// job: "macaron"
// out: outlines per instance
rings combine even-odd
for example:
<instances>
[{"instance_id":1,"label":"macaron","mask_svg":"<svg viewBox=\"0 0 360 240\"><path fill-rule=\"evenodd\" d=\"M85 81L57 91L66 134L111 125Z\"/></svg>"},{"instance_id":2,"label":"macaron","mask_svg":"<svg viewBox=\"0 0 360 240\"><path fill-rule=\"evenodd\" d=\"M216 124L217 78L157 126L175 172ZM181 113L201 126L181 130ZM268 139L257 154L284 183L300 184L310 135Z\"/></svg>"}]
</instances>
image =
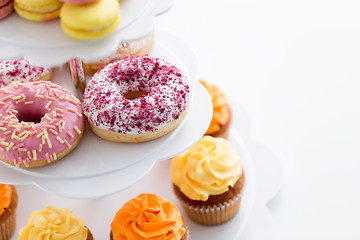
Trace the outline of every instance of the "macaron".
<instances>
[{"instance_id":1,"label":"macaron","mask_svg":"<svg viewBox=\"0 0 360 240\"><path fill-rule=\"evenodd\" d=\"M85 4L97 1L98 0L60 0L65 3L76 4Z\"/></svg>"},{"instance_id":2,"label":"macaron","mask_svg":"<svg viewBox=\"0 0 360 240\"><path fill-rule=\"evenodd\" d=\"M11 13L12 13L13 9L13 0L0 0L0 19L2 19L6 17Z\"/></svg>"},{"instance_id":3,"label":"macaron","mask_svg":"<svg viewBox=\"0 0 360 240\"><path fill-rule=\"evenodd\" d=\"M60 11L62 4L59 0L14 0L14 6L15 10L18 14L19 15L24 18L33 21L45 21L53 19L59 17Z\"/></svg>"},{"instance_id":4,"label":"macaron","mask_svg":"<svg viewBox=\"0 0 360 240\"><path fill-rule=\"evenodd\" d=\"M61 25L64 32L70 36L77 39L82 40L87 40L99 38L103 37L111 33L116 30L120 22L120 6L117 0L99 0L92 3L82 5L66 3L62 6L60 13Z\"/></svg>"}]
</instances>

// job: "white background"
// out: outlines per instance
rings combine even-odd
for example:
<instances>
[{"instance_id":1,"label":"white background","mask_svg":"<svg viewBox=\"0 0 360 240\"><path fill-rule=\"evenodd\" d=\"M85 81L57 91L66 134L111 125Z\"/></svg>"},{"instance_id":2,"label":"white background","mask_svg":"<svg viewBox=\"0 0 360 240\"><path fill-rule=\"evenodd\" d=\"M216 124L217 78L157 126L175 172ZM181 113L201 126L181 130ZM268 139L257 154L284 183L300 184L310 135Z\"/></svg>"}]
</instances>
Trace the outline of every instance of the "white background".
<instances>
[{"instance_id":1,"label":"white background","mask_svg":"<svg viewBox=\"0 0 360 240\"><path fill-rule=\"evenodd\" d=\"M274 220L274 239L289 240L308 239L360 239L360 112L360 2L355 0L223 0L178 0L172 10L156 19L156 28L177 34L190 44L198 55L200 66L199 77L215 83L234 101L238 102L247 112L251 121L250 133L253 139L270 148L279 158L282 163L284 175L281 191L269 204Z\"/></svg>"}]
</instances>

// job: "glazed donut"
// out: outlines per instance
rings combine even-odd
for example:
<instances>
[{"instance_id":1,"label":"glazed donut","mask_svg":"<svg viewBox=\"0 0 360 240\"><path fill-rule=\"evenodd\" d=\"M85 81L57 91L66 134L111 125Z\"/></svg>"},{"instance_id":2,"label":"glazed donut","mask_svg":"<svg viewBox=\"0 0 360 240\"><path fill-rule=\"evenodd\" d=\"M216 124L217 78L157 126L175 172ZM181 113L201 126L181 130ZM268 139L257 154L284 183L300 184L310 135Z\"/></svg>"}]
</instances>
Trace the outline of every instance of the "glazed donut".
<instances>
[{"instance_id":1,"label":"glazed donut","mask_svg":"<svg viewBox=\"0 0 360 240\"><path fill-rule=\"evenodd\" d=\"M126 56L142 55L149 54L152 48L153 44L154 33L152 31L152 33L138 40L133 41L126 43L125 42L120 44L118 48L114 53L109 56L102 59L94 60L83 60L84 73L88 74L93 74L102 66L112 62L118 59L120 59Z\"/></svg>"},{"instance_id":2,"label":"glazed donut","mask_svg":"<svg viewBox=\"0 0 360 240\"><path fill-rule=\"evenodd\" d=\"M9 85L0 87L0 160L12 165L20 167L40 167L60 159L72 151L78 144L84 132L84 119L80 101L60 86L50 82L40 81L36 82L13 82Z\"/></svg>"},{"instance_id":3,"label":"glazed donut","mask_svg":"<svg viewBox=\"0 0 360 240\"><path fill-rule=\"evenodd\" d=\"M151 140L162 136L171 131L183 120L187 113L189 98L189 88L186 76L177 68L163 60L144 55L146 56L130 56L116 61L101 68L90 80L85 90L83 97L83 103L84 115L87 117L90 127L94 133L104 139L117 142L142 142Z\"/></svg>"},{"instance_id":4,"label":"glazed donut","mask_svg":"<svg viewBox=\"0 0 360 240\"><path fill-rule=\"evenodd\" d=\"M8 60L0 61L0 85L7 85L12 82L17 81L25 82L42 81L47 81L51 80L53 72L52 68L37 66L29 62L29 60L25 58L21 58L14 60Z\"/></svg>"}]
</instances>

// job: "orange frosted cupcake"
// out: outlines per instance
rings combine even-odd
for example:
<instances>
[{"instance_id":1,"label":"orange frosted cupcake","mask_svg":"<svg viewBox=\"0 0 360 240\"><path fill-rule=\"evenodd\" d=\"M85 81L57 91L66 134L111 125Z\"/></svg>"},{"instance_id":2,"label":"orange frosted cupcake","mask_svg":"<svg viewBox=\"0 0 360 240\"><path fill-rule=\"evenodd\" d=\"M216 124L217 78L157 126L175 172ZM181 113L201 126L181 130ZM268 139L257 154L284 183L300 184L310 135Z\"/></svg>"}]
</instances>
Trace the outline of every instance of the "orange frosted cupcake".
<instances>
[{"instance_id":1,"label":"orange frosted cupcake","mask_svg":"<svg viewBox=\"0 0 360 240\"><path fill-rule=\"evenodd\" d=\"M223 92L215 85L210 83L200 79L200 83L207 89L211 98L213 105L213 116L209 127L205 135L210 135L214 137L220 137L227 138L228 134L228 129L230 124L231 118L231 113L227 98Z\"/></svg>"},{"instance_id":2,"label":"orange frosted cupcake","mask_svg":"<svg viewBox=\"0 0 360 240\"><path fill-rule=\"evenodd\" d=\"M8 240L13 234L15 229L16 223L16 211L18 200L17 192L16 191L15 187L10 185L4 184L0 184L0 239L3 240Z\"/></svg>"},{"instance_id":3,"label":"orange frosted cupcake","mask_svg":"<svg viewBox=\"0 0 360 240\"><path fill-rule=\"evenodd\" d=\"M209 225L214 225L221 224L228 221L235 216L239 209L241 198L241 192L244 185L244 175L240 160L235 150L230 147L229 141L223 138L216 138L209 136L204 136L197 144L183 153L173 158L171 165L171 176L173 183L175 194L179 199L189 217L200 224Z\"/></svg>"},{"instance_id":4,"label":"orange frosted cupcake","mask_svg":"<svg viewBox=\"0 0 360 240\"><path fill-rule=\"evenodd\" d=\"M74 240L92 240L93 237L89 229L85 226L83 218L78 218L73 212L67 209L49 206L44 208L44 210L37 211L33 211L28 219L26 227L21 228L19 231L19 235L18 240L43 239L50 239L65 240L69 239Z\"/></svg>"},{"instance_id":5,"label":"orange frosted cupcake","mask_svg":"<svg viewBox=\"0 0 360 240\"><path fill-rule=\"evenodd\" d=\"M116 214L111 224L110 240L184 240L188 239L187 229L185 225L178 209L174 204L169 202L166 198L153 194L141 194L136 197L128 201L124 205Z\"/></svg>"}]
</instances>

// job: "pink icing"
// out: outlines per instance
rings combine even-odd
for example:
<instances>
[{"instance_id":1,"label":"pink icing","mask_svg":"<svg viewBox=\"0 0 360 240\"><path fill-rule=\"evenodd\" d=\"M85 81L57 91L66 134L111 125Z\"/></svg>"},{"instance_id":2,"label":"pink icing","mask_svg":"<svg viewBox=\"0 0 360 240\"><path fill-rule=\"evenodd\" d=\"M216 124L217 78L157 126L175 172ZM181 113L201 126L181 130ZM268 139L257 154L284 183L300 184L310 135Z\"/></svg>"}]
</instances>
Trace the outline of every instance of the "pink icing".
<instances>
[{"instance_id":1,"label":"pink icing","mask_svg":"<svg viewBox=\"0 0 360 240\"><path fill-rule=\"evenodd\" d=\"M168 63L164 60L147 56L129 56L102 67L91 79L86 88L83 98L83 108L90 121L96 126L110 131L131 134L139 134L150 131L154 131L159 129L178 117L185 109L187 104L189 89L186 76L177 68ZM124 97L124 93L135 91L143 91L144 89L147 94L139 98L129 100Z\"/></svg>"},{"instance_id":2,"label":"pink icing","mask_svg":"<svg viewBox=\"0 0 360 240\"><path fill-rule=\"evenodd\" d=\"M0 85L7 85L13 81L30 82L35 81L40 78L46 74L52 69L33 65L25 58L21 58L16 60L8 60L0 61Z\"/></svg>"},{"instance_id":3,"label":"pink icing","mask_svg":"<svg viewBox=\"0 0 360 240\"><path fill-rule=\"evenodd\" d=\"M43 81L22 83L14 82L7 86L0 87L0 158L11 161L16 165L23 163L26 167L30 161L46 159L49 161L57 160L56 154L70 146L82 130L84 125L84 120L80 101L60 86L50 82Z\"/></svg>"}]
</instances>

